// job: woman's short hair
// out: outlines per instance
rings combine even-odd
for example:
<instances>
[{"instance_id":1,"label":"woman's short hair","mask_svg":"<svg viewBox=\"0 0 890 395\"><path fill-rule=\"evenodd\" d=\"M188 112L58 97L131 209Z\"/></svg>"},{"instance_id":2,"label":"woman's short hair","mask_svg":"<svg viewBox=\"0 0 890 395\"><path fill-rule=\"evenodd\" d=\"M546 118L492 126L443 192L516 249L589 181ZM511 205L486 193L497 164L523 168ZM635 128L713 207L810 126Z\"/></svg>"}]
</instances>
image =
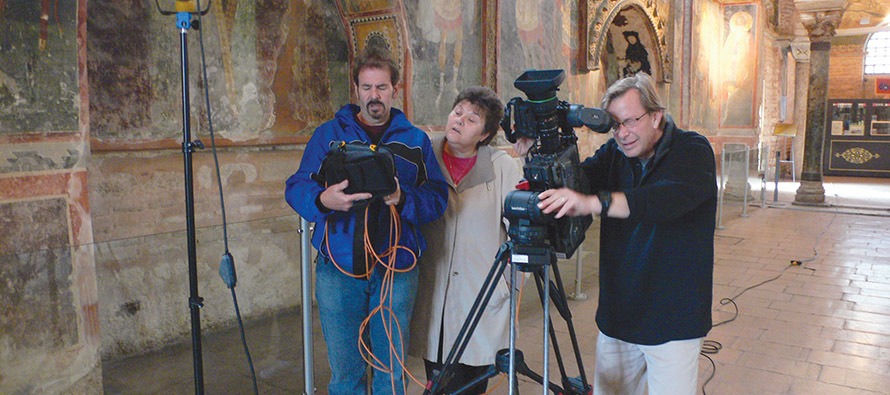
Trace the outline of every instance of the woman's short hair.
<instances>
[{"instance_id":1,"label":"woman's short hair","mask_svg":"<svg viewBox=\"0 0 890 395\"><path fill-rule=\"evenodd\" d=\"M391 85L396 86L400 78L398 65L393 59L388 49L378 45L368 45L355 60L352 70L352 77L355 84L358 85L358 77L361 71L366 68L373 68L389 70L391 78Z\"/></svg>"},{"instance_id":2,"label":"woman's short hair","mask_svg":"<svg viewBox=\"0 0 890 395\"><path fill-rule=\"evenodd\" d=\"M606 109L610 105L612 101L628 92L629 90L634 89L639 91L641 103L646 111L653 112L667 109L662 103L658 94L651 76L643 72L639 72L634 75L620 80L616 82L607 89L603 96L601 104L601 108ZM662 116L662 121L659 127L663 127L666 118Z\"/></svg>"},{"instance_id":3,"label":"woman's short hair","mask_svg":"<svg viewBox=\"0 0 890 395\"><path fill-rule=\"evenodd\" d=\"M481 86L472 86L462 90L455 99L453 103L452 108L461 102L466 101L480 108L483 114L485 122L482 132L486 134L485 138L476 145L478 146L488 145L497 134L499 127L499 123L504 115L504 107L503 103L494 91L489 88Z\"/></svg>"}]
</instances>

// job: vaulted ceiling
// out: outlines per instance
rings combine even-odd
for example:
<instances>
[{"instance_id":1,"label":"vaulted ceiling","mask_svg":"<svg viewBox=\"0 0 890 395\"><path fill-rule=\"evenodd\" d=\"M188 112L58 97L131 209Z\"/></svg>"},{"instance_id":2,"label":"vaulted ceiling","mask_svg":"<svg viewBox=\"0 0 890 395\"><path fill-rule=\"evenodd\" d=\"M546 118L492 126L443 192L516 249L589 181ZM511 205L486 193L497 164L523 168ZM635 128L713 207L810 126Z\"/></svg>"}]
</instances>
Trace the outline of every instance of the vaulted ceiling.
<instances>
[{"instance_id":1,"label":"vaulted ceiling","mask_svg":"<svg viewBox=\"0 0 890 395\"><path fill-rule=\"evenodd\" d=\"M879 25L884 26L889 25L884 20L890 10L890 0L851 0L846 11L844 12L841 23L838 29L850 29L871 28Z\"/></svg>"}]
</instances>

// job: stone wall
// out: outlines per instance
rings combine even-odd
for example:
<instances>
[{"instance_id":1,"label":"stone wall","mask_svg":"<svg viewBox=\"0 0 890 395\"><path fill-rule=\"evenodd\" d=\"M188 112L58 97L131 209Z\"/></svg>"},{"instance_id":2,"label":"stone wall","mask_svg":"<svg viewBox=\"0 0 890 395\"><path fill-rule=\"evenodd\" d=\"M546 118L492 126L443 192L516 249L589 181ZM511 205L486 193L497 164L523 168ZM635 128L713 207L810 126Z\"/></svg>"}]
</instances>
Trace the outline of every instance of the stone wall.
<instances>
[{"instance_id":1,"label":"stone wall","mask_svg":"<svg viewBox=\"0 0 890 395\"><path fill-rule=\"evenodd\" d=\"M300 283L298 218L283 200L284 180L298 168L302 146L310 132L348 99L348 86L340 83L346 75L346 52L329 48L343 48L346 38L334 4L272 0L260 2L242 1L215 3L205 16L192 18L194 28L188 30L189 141L201 140L207 148L192 154L198 292L205 306L200 310L202 331L234 324L235 316L231 295L218 274L220 259L225 250L218 181L211 149L211 125L219 151L220 174L228 224L228 247L235 259L239 308L247 319L292 308L301 303L298 292ZM95 243L95 262L101 321L101 355L106 359L141 353L190 337L191 324L189 309L189 268L187 248L184 157L182 152L183 124L180 30L175 16L159 15L153 3L90 2L87 7L91 154L87 161Z\"/></svg>"},{"instance_id":2,"label":"stone wall","mask_svg":"<svg viewBox=\"0 0 890 395\"><path fill-rule=\"evenodd\" d=\"M54 13L38 2L12 1L0 4L0 129L0 285L0 393L101 393L100 343L97 288L94 268L90 204L84 160L88 156L85 82L85 0L59 0ZM41 23L40 14L48 16Z\"/></svg>"},{"instance_id":3,"label":"stone wall","mask_svg":"<svg viewBox=\"0 0 890 395\"><path fill-rule=\"evenodd\" d=\"M93 216L96 264L102 322L102 354L110 357L139 353L188 337L190 328L188 308L189 282L187 267L183 165L181 152L171 150L93 153L89 161L91 199L94 209ZM246 317L262 315L299 305L300 257L298 219L283 200L283 181L296 170L301 152L293 149L232 148L223 150L219 156L228 227L229 247L235 259L238 283L235 289L239 296L241 313ZM204 299L202 326L208 330L232 323L235 318L231 295L218 274L220 259L224 249L217 181L211 153L204 151L194 155L194 180L199 292Z\"/></svg>"}]
</instances>

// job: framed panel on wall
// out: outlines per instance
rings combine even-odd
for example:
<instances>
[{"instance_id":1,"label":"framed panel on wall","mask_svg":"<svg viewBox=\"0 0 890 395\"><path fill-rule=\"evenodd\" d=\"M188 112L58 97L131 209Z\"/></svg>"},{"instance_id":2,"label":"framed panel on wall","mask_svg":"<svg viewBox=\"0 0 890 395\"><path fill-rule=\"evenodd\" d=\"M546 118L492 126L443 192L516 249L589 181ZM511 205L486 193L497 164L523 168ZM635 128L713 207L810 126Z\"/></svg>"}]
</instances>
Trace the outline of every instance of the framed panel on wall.
<instances>
[{"instance_id":1,"label":"framed panel on wall","mask_svg":"<svg viewBox=\"0 0 890 395\"><path fill-rule=\"evenodd\" d=\"M827 108L825 138L823 152L823 174L830 176L847 176L890 177L890 100L843 99L839 100L829 100Z\"/></svg>"}]
</instances>

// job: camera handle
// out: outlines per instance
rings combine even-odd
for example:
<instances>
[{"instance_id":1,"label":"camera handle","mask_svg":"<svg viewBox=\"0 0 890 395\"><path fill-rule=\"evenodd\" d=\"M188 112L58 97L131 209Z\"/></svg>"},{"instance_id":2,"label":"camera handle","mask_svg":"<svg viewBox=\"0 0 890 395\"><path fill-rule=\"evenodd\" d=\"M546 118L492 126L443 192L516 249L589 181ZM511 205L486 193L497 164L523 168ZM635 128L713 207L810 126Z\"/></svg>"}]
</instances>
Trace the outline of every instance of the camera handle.
<instances>
[{"instance_id":1,"label":"camera handle","mask_svg":"<svg viewBox=\"0 0 890 395\"><path fill-rule=\"evenodd\" d=\"M589 394L592 387L588 384L580 355L578 343L558 269L556 255L551 247L531 247L520 245L515 245L513 241L507 241L500 247L494 262L446 359L441 370L429 383L423 394L444 394L443 389L454 376L453 367L460 359L497 285L497 282L504 272L507 264L511 264L510 308L510 348L498 351L495 364L465 386L449 394L461 394L478 383L499 373L507 373L509 378L509 394L518 393L518 384L515 379L518 372L541 384L547 383L543 391L545 395L548 389L557 394ZM516 331L516 273L519 270L533 273L541 302L544 309L544 377L532 372L525 363L522 352L515 349ZM566 321L580 374L578 378L567 377L559 347L549 312L549 303L551 298L560 314ZM552 339L555 353L561 376L563 388L549 381L549 343ZM552 266L556 282L552 288L547 266ZM518 263L517 259L527 261Z\"/></svg>"}]
</instances>

